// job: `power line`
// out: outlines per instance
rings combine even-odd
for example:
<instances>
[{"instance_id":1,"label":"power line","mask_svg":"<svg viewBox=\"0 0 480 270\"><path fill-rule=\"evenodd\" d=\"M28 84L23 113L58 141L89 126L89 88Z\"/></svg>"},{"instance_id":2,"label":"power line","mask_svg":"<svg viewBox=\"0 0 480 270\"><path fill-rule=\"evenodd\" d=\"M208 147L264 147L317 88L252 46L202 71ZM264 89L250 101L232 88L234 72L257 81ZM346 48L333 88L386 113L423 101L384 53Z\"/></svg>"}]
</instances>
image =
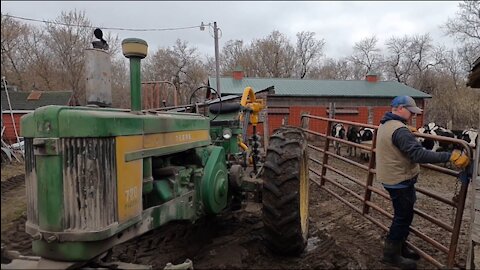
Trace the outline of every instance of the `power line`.
<instances>
[{"instance_id":1,"label":"power line","mask_svg":"<svg viewBox=\"0 0 480 270\"><path fill-rule=\"evenodd\" d=\"M195 26L180 27L166 28L159 28L141 29L131 28L109 27L99 27L102 29L109 30L130 31L138 31L136 32L144 31L142 32L151 31L169 31L180 30L198 28L201 26L199 25ZM37 22L48 23L57 25L70 26L87 28L91 28L93 29L98 27L96 27L88 25L85 25L71 24L51 21L35 19L17 16L5 14L6 15L2 14L2 16L18 19L23 20Z\"/></svg>"}]
</instances>

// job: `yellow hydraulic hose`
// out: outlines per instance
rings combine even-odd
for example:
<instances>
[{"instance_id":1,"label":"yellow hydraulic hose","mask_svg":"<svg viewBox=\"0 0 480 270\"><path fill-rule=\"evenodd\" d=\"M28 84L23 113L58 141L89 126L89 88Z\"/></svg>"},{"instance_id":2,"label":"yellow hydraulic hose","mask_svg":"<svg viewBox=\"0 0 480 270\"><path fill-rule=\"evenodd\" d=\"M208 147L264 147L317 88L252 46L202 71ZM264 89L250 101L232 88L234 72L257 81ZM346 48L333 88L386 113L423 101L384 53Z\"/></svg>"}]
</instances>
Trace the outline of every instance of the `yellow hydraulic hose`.
<instances>
[{"instance_id":1,"label":"yellow hydraulic hose","mask_svg":"<svg viewBox=\"0 0 480 270\"><path fill-rule=\"evenodd\" d=\"M247 145L242 142L239 142L240 147L245 151L249 150L248 149Z\"/></svg>"}]
</instances>

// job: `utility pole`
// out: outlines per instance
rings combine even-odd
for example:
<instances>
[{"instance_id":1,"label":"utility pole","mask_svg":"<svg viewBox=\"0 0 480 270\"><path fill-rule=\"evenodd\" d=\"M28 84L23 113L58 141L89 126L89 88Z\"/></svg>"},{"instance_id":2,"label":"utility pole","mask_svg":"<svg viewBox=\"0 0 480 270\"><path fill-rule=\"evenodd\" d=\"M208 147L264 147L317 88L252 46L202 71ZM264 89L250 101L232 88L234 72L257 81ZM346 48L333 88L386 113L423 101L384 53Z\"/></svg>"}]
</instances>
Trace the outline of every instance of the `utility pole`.
<instances>
[{"instance_id":1,"label":"utility pole","mask_svg":"<svg viewBox=\"0 0 480 270\"><path fill-rule=\"evenodd\" d=\"M219 71L219 57L218 38L218 29L217 24L218 23L214 22L214 33L215 49L215 53L216 71L216 86L219 97L221 96L220 84Z\"/></svg>"},{"instance_id":2,"label":"utility pole","mask_svg":"<svg viewBox=\"0 0 480 270\"><path fill-rule=\"evenodd\" d=\"M220 84L219 71L219 58L218 35L218 31L219 29L216 22L213 23L213 24L215 52L215 56L216 74L216 89L219 96L221 96ZM205 24L202 22L200 26L200 31L204 31L206 26L212 27L211 23Z\"/></svg>"}]
</instances>

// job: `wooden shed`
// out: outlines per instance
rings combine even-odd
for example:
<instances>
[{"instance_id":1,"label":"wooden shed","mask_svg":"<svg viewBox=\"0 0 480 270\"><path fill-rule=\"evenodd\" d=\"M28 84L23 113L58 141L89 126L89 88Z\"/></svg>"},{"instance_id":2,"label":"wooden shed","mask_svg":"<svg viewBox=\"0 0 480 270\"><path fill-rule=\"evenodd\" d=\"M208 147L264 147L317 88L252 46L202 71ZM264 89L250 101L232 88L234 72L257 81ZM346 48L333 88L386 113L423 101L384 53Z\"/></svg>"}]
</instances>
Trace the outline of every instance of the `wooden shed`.
<instances>
[{"instance_id":1,"label":"wooden shed","mask_svg":"<svg viewBox=\"0 0 480 270\"><path fill-rule=\"evenodd\" d=\"M220 77L221 95L241 95L245 87L251 86L262 98L266 99L268 118L268 128L270 134L277 128L284 124L299 125L301 114L306 113L326 117L334 115L334 118L351 121L378 125L385 112L391 110L390 104L393 97L404 95L412 96L420 108L424 109L426 102L431 96L418 90L395 81L379 81L375 75L367 75L365 80L314 80L279 78L250 78L235 74L231 77ZM418 115L412 119L410 124L418 128L423 125L423 115ZM316 131L325 132L325 123L316 123L317 126L309 127ZM209 77L209 85L215 87L216 83L215 77Z\"/></svg>"}]
</instances>

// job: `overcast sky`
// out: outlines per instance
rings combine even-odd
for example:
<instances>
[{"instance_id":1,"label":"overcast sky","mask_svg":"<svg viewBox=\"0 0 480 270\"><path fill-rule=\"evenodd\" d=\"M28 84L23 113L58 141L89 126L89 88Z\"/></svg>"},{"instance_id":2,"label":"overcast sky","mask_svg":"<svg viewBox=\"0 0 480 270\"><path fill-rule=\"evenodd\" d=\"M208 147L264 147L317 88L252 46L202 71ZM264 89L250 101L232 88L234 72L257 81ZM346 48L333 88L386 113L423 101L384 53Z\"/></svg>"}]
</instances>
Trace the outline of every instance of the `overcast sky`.
<instances>
[{"instance_id":1,"label":"overcast sky","mask_svg":"<svg viewBox=\"0 0 480 270\"><path fill-rule=\"evenodd\" d=\"M326 39L325 56L337 58L349 55L355 42L375 34L382 45L385 40L392 36L430 33L435 42L440 42L453 47L452 39L444 35L440 27L449 17L453 17L458 9L458 2L446 1L378 2L318 2L312 1L302 2L284 1L278 2L240 1L191 1L165 2L147 1L143 2L117 1L1 1L2 13L36 19L49 20L57 18L62 11L80 10L86 12L86 16L95 26L104 27L145 28L162 28L196 26L203 22L207 23L216 21L221 30L220 49L227 40L240 39L248 43L252 40L265 37L275 30L287 35L294 45L296 41L296 33L302 31L311 31L316 33L316 37ZM192 46L197 47L201 55L214 55L214 40L210 32L194 29L154 32L132 32L111 30L121 38L136 37L144 39L148 42L150 53L160 47L172 46L177 38L187 41ZM41 23L28 22L34 24L41 25Z\"/></svg>"}]
</instances>

